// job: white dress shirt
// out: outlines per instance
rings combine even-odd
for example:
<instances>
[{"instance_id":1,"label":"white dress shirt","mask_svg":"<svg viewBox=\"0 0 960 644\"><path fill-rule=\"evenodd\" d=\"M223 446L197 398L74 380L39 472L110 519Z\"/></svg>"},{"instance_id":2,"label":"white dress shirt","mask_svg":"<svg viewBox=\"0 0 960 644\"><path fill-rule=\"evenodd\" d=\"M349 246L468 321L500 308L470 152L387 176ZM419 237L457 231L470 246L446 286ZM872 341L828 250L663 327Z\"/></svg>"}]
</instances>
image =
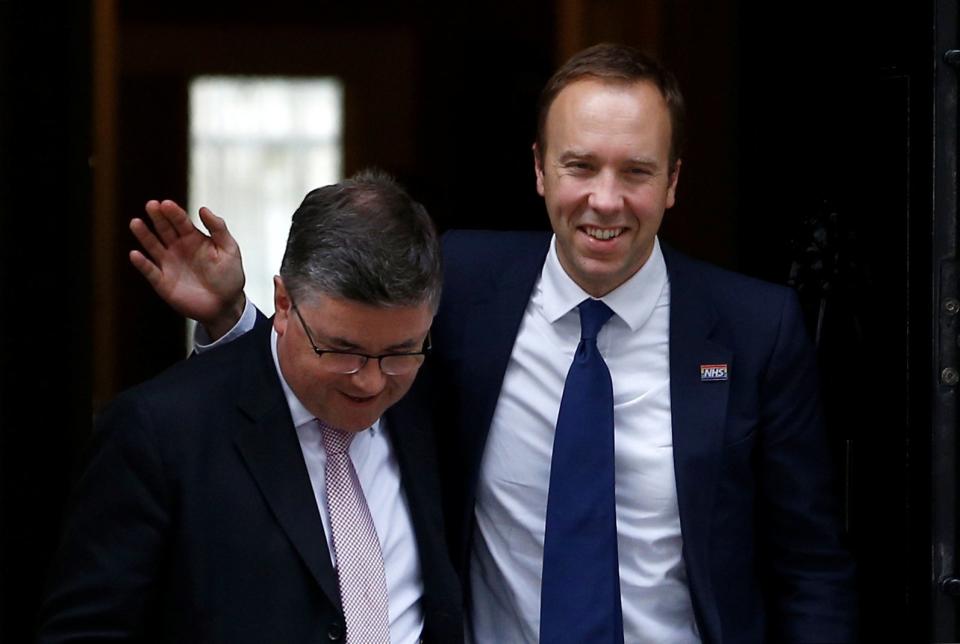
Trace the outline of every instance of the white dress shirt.
<instances>
[{"instance_id":1,"label":"white dress shirt","mask_svg":"<svg viewBox=\"0 0 960 644\"><path fill-rule=\"evenodd\" d=\"M565 378L581 335L577 305L589 296L564 272L557 257L554 240L526 310L509 362L484 451L475 509L476 527L470 565L471 605L469 631L477 644L538 642L540 594L545 523L553 440ZM669 385L669 282L658 241L649 259L628 281L602 298L615 314L599 332L597 343L612 375L614 398L616 508L622 610L626 643L699 643L684 566L673 459Z\"/></svg>"},{"instance_id":2,"label":"white dress shirt","mask_svg":"<svg viewBox=\"0 0 960 644\"><path fill-rule=\"evenodd\" d=\"M370 428L358 433L352 442L349 451L375 526L383 557L388 595L390 639L392 644L414 644L418 642L424 625L422 601L423 585L420 565L408 502L401 486L399 467L390 441L385 431L385 422L381 419ZM271 349L274 362L294 424L323 526L332 565L336 565L325 486L325 470L326 454L322 444L320 428L315 418L300 402L283 377L277 357L277 333L271 330ZM253 328L256 320L256 310L248 300L243 316L234 328L216 343L210 344L200 342L209 339L198 325L195 337L197 351L202 352L236 338Z\"/></svg>"}]
</instances>

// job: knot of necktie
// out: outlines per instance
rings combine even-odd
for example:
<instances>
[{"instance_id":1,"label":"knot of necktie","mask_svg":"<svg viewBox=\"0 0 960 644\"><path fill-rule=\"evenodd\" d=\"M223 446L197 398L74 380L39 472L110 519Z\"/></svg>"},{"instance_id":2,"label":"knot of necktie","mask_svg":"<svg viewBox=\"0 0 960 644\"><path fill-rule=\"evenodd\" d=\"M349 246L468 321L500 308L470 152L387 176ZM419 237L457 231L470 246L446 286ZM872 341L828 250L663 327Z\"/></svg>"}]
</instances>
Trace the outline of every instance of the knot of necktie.
<instances>
[{"instance_id":1,"label":"knot of necktie","mask_svg":"<svg viewBox=\"0 0 960 644\"><path fill-rule=\"evenodd\" d=\"M356 434L352 432L348 432L328 426L318 419L318 423L321 429L321 434L323 446L325 450L328 454L345 454L349 449L349 447Z\"/></svg>"},{"instance_id":2,"label":"knot of necktie","mask_svg":"<svg viewBox=\"0 0 960 644\"><path fill-rule=\"evenodd\" d=\"M603 326L610 318L614 313L603 301L589 298L578 304L581 321L581 339L586 340L594 340Z\"/></svg>"}]
</instances>

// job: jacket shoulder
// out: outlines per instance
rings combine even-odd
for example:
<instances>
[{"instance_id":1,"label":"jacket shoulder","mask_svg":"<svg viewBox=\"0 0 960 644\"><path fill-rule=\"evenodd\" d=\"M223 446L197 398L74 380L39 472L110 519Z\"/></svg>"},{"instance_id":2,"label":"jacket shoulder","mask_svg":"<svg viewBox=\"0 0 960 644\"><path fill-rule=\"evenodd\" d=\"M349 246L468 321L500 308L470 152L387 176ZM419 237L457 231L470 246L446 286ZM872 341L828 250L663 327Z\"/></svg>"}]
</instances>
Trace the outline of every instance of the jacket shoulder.
<instances>
[{"instance_id":1,"label":"jacket shoulder","mask_svg":"<svg viewBox=\"0 0 960 644\"><path fill-rule=\"evenodd\" d=\"M170 438L179 433L189 436L197 434L197 427L206 431L223 412L223 405L235 403L239 398L243 380L253 373L266 369L263 353L269 354L269 349L257 345L263 342L262 333L250 332L225 346L180 361L151 379L123 391L97 416L97 429L125 424L117 420L138 418Z\"/></svg>"},{"instance_id":2,"label":"jacket shoulder","mask_svg":"<svg viewBox=\"0 0 960 644\"><path fill-rule=\"evenodd\" d=\"M444 291L449 294L468 291L498 279L507 269L516 276L540 270L552 233L537 231L506 231L454 230L444 234L442 240L444 267Z\"/></svg>"},{"instance_id":3,"label":"jacket shoulder","mask_svg":"<svg viewBox=\"0 0 960 644\"><path fill-rule=\"evenodd\" d=\"M708 299L715 309L724 317L731 318L749 326L751 321L760 321L780 312L784 307L799 309L796 293L791 287L770 282L726 269L688 256L663 244L664 255L671 283L672 292L687 294L691 292Z\"/></svg>"},{"instance_id":4,"label":"jacket shoulder","mask_svg":"<svg viewBox=\"0 0 960 644\"><path fill-rule=\"evenodd\" d=\"M443 258L448 270L490 269L502 266L505 261L526 255L542 253L551 239L551 233L540 231L498 231L476 230L454 230L444 234L442 238Z\"/></svg>"}]
</instances>

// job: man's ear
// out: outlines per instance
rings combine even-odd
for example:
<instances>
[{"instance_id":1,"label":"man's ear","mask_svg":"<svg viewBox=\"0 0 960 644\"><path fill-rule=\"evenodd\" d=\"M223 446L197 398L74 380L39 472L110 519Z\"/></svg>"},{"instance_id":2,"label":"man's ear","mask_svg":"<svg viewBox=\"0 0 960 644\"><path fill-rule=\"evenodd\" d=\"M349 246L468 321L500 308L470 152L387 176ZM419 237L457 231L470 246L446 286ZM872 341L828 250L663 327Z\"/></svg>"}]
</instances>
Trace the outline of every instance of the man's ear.
<instances>
[{"instance_id":1,"label":"man's ear","mask_svg":"<svg viewBox=\"0 0 960 644\"><path fill-rule=\"evenodd\" d=\"M278 334L282 336L284 334L292 313L292 302L283 283L282 279L279 275L275 275L273 279L274 287L274 295L275 313L273 321L274 328Z\"/></svg>"},{"instance_id":2,"label":"man's ear","mask_svg":"<svg viewBox=\"0 0 960 644\"><path fill-rule=\"evenodd\" d=\"M673 207L676 199L676 191L682 162L679 158L675 163L668 178L669 183L668 184L665 206L668 209Z\"/></svg>"},{"instance_id":3,"label":"man's ear","mask_svg":"<svg viewBox=\"0 0 960 644\"><path fill-rule=\"evenodd\" d=\"M543 176L543 162L542 155L537 143L535 142L532 146L536 180L536 188L539 195L544 197Z\"/></svg>"}]
</instances>

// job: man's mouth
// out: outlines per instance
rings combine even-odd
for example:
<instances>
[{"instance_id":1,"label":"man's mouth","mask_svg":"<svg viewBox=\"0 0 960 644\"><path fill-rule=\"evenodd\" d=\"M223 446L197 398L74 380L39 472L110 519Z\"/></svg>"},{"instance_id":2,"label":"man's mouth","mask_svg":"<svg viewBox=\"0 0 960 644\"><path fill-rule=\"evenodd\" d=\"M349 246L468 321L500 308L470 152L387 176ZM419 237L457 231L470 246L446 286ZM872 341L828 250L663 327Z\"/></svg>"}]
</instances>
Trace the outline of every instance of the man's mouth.
<instances>
[{"instance_id":1,"label":"man's mouth","mask_svg":"<svg viewBox=\"0 0 960 644\"><path fill-rule=\"evenodd\" d=\"M354 396L341 391L344 396L351 401L357 404L364 404L372 402L373 400L377 398L377 395L363 396Z\"/></svg>"},{"instance_id":2,"label":"man's mouth","mask_svg":"<svg viewBox=\"0 0 960 644\"><path fill-rule=\"evenodd\" d=\"M624 232L625 228L604 228L585 226L580 229L592 238L604 241L616 238Z\"/></svg>"}]
</instances>

